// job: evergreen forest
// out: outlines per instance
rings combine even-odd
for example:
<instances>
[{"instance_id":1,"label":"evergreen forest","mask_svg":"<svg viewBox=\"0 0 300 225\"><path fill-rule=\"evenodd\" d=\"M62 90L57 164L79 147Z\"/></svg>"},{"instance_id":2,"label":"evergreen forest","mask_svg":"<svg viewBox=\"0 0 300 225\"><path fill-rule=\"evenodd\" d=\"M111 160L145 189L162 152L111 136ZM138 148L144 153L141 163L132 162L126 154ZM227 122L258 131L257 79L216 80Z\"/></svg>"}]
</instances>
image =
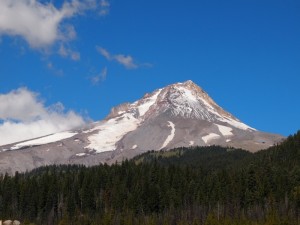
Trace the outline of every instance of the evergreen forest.
<instances>
[{"instance_id":1,"label":"evergreen forest","mask_svg":"<svg viewBox=\"0 0 300 225\"><path fill-rule=\"evenodd\" d=\"M50 166L39 168L27 173L15 173L13 177L6 174L0 176L0 216L1 220L10 219L17 219L25 225L129 225L141 224L180 225L295 225L300 224L300 130L297 134L290 136L282 143L265 150L254 153L250 153L244 150L214 146L206 147L180 148L169 151L163 151L157 152L151 151L129 160L111 165L100 165L92 167L73 165Z\"/></svg>"}]
</instances>

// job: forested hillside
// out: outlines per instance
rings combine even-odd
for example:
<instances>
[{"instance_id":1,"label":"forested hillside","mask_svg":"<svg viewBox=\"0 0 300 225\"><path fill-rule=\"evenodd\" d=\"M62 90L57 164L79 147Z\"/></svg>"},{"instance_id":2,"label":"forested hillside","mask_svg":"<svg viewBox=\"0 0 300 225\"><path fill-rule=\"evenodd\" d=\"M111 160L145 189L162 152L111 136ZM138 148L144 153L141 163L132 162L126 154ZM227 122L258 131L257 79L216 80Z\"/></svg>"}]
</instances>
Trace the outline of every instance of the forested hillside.
<instances>
[{"instance_id":1,"label":"forested hillside","mask_svg":"<svg viewBox=\"0 0 300 225\"><path fill-rule=\"evenodd\" d=\"M25 174L16 174L12 177L6 175L0 176L0 219L18 219L25 224L74 224L78 225L99 224L224 224L268 224L277 225L300 224L300 131L295 136L290 136L284 143L254 154L241 150L214 146L210 147L184 148L177 149L167 152L150 152L137 157L132 160L110 166L102 165L88 168L81 166L55 166L40 168Z\"/></svg>"}]
</instances>

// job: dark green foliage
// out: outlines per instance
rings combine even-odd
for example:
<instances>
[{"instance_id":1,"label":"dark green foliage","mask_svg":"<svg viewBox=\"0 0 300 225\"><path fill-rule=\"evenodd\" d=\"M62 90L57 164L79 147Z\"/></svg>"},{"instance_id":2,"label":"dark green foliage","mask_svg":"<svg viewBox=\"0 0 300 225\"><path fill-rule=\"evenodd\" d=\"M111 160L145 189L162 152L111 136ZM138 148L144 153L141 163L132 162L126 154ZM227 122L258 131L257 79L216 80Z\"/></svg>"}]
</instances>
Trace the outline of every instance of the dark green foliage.
<instances>
[{"instance_id":1,"label":"dark green foliage","mask_svg":"<svg viewBox=\"0 0 300 225\"><path fill-rule=\"evenodd\" d=\"M198 148L181 148L166 152L149 152L129 161L125 161L120 165L103 165L87 168L83 166L54 166L39 168L29 173L21 174L17 173L12 177L6 175L0 176L0 218L4 219L13 218L29 223L42 224L131 224L256 224L300 224L300 131L295 135L290 137L283 143L261 152L253 154L241 150L229 149L215 146Z\"/></svg>"},{"instance_id":2,"label":"dark green foliage","mask_svg":"<svg viewBox=\"0 0 300 225\"><path fill-rule=\"evenodd\" d=\"M138 156L133 159L136 163L144 163L151 162L155 160L162 165L186 165L196 167L202 166L202 168L214 170L219 169L228 168L231 166L237 166L242 165L242 161L248 160L253 157L253 154L241 149L226 148L217 146L210 146L208 147L200 147L182 148L178 148L173 150L167 151L152 151Z\"/></svg>"}]
</instances>

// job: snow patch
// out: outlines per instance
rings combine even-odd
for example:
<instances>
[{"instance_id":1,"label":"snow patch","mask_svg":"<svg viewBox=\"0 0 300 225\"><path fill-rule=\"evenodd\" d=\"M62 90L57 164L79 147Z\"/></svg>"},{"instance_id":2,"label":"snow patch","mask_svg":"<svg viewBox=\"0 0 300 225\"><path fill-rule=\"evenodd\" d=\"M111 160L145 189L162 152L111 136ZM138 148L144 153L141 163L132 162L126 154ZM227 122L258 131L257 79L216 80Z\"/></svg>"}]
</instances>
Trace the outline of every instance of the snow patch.
<instances>
[{"instance_id":1,"label":"snow patch","mask_svg":"<svg viewBox=\"0 0 300 225\"><path fill-rule=\"evenodd\" d=\"M220 135L213 133L211 133L207 135L202 137L202 140L207 144L209 141L214 140L220 138Z\"/></svg>"},{"instance_id":2,"label":"snow patch","mask_svg":"<svg viewBox=\"0 0 300 225\"><path fill-rule=\"evenodd\" d=\"M190 141L189 143L189 147L190 146L194 145L194 141Z\"/></svg>"},{"instance_id":3,"label":"snow patch","mask_svg":"<svg viewBox=\"0 0 300 225\"><path fill-rule=\"evenodd\" d=\"M172 108L172 114L176 116L181 116L185 118L193 118L210 121L215 121L219 116L215 111L211 105L202 98L200 98L192 93L192 91L184 87L176 87L177 91L173 92L169 97L174 107L170 107Z\"/></svg>"},{"instance_id":4,"label":"snow patch","mask_svg":"<svg viewBox=\"0 0 300 225\"><path fill-rule=\"evenodd\" d=\"M150 108L156 101L159 94L161 93L162 89L159 89L152 97L144 99L146 100L146 102L141 104L141 105L138 106L139 114L141 116L145 115L146 113Z\"/></svg>"},{"instance_id":5,"label":"snow patch","mask_svg":"<svg viewBox=\"0 0 300 225\"><path fill-rule=\"evenodd\" d=\"M231 136L233 135L232 130L232 128L225 126L217 124L214 125L216 125L223 136Z\"/></svg>"},{"instance_id":6,"label":"snow patch","mask_svg":"<svg viewBox=\"0 0 300 225\"><path fill-rule=\"evenodd\" d=\"M178 90L180 90L183 98L184 98L193 102L197 102L198 101L196 97L195 97L191 91L183 87L178 87Z\"/></svg>"},{"instance_id":7,"label":"snow patch","mask_svg":"<svg viewBox=\"0 0 300 225\"><path fill-rule=\"evenodd\" d=\"M239 121L231 119L231 118L226 117L222 117L220 120L220 121L225 122L237 128L244 130L252 130L254 131L257 130Z\"/></svg>"},{"instance_id":8,"label":"snow patch","mask_svg":"<svg viewBox=\"0 0 300 225\"><path fill-rule=\"evenodd\" d=\"M166 147L173 139L175 135L175 129L176 131L175 126L175 124L170 121L167 122L169 123L168 127L171 127L171 134L168 136L160 149L162 149Z\"/></svg>"},{"instance_id":9,"label":"snow patch","mask_svg":"<svg viewBox=\"0 0 300 225\"><path fill-rule=\"evenodd\" d=\"M246 130L254 131L255 129L237 120L221 114L216 110L215 106L208 101L209 97L207 95L207 100L205 96L202 97L195 94L190 90L185 87L179 86L175 87L177 91L173 92L170 96L170 99L174 107L172 107L172 114L176 116L181 116L187 118L194 118L204 120L211 122L219 121L224 122L230 125L239 129ZM228 133L228 129L226 132L224 129L224 132Z\"/></svg>"},{"instance_id":10,"label":"snow patch","mask_svg":"<svg viewBox=\"0 0 300 225\"><path fill-rule=\"evenodd\" d=\"M90 144L84 148L94 150L98 153L104 152L111 151L115 150L117 148L116 145L117 142L122 139L122 137L131 131L135 130L138 126L139 124L139 120L133 117L130 113L126 113L124 117L111 119L102 124L97 127L98 133L90 136L88 138Z\"/></svg>"},{"instance_id":11,"label":"snow patch","mask_svg":"<svg viewBox=\"0 0 300 225\"><path fill-rule=\"evenodd\" d=\"M137 145L133 145L131 149L136 149L138 146Z\"/></svg>"},{"instance_id":12,"label":"snow patch","mask_svg":"<svg viewBox=\"0 0 300 225\"><path fill-rule=\"evenodd\" d=\"M86 153L79 153L75 155L81 157L87 155Z\"/></svg>"},{"instance_id":13,"label":"snow patch","mask_svg":"<svg viewBox=\"0 0 300 225\"><path fill-rule=\"evenodd\" d=\"M74 136L78 133L70 132L61 132L59 133L58 133L50 135L40 138L24 142L20 143L15 145L10 148L11 150L15 150L19 149L23 147L40 145L47 144L55 142L69 138Z\"/></svg>"},{"instance_id":14,"label":"snow patch","mask_svg":"<svg viewBox=\"0 0 300 225\"><path fill-rule=\"evenodd\" d=\"M227 143L231 141L231 139L227 139L226 142Z\"/></svg>"}]
</instances>

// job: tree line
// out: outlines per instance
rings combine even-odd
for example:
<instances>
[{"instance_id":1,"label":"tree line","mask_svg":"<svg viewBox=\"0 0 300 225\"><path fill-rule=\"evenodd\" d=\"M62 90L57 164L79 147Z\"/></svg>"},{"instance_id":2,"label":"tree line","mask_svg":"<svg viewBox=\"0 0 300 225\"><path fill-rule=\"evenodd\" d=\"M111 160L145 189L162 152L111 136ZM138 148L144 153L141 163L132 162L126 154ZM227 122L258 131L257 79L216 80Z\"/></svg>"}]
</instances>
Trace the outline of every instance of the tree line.
<instances>
[{"instance_id":1,"label":"tree line","mask_svg":"<svg viewBox=\"0 0 300 225\"><path fill-rule=\"evenodd\" d=\"M101 165L90 167L71 165L51 166L39 168L27 173L17 173L13 176L5 175L0 175L0 218L5 219L11 218L21 220L22 224L49 225L58 225L71 224L75 225L114 224L118 225L133 224L190 224L197 225L220 224L279 225L300 224L300 132L289 137L283 143L260 152L253 154L242 150L215 146L205 147L183 148L176 149L166 152L148 152L129 161L127 160L119 164L110 165Z\"/></svg>"}]
</instances>

